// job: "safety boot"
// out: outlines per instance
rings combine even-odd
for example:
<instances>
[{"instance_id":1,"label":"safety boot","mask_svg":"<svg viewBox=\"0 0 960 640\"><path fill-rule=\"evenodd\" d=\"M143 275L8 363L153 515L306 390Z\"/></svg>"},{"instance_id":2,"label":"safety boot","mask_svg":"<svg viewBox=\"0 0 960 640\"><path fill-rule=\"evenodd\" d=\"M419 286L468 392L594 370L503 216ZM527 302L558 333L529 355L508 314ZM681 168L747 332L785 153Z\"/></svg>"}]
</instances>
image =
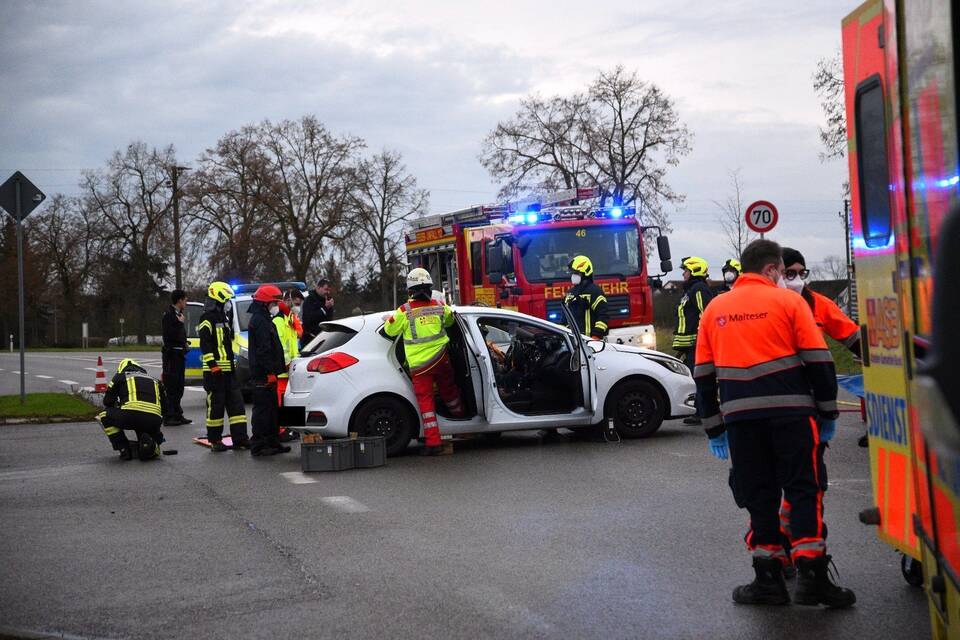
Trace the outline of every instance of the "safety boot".
<instances>
[{"instance_id":1,"label":"safety boot","mask_svg":"<svg viewBox=\"0 0 960 640\"><path fill-rule=\"evenodd\" d=\"M138 456L141 461L146 461L155 458L159 455L159 446L149 434L143 433L139 436L138 451Z\"/></svg>"},{"instance_id":2,"label":"safety boot","mask_svg":"<svg viewBox=\"0 0 960 640\"><path fill-rule=\"evenodd\" d=\"M211 452L223 452L228 450L228 448L222 441L218 440L219 441L211 441L210 446Z\"/></svg>"},{"instance_id":3,"label":"safety boot","mask_svg":"<svg viewBox=\"0 0 960 640\"><path fill-rule=\"evenodd\" d=\"M133 452L129 446L129 445L119 448L119 456L121 460L126 461L132 460L133 456Z\"/></svg>"},{"instance_id":4,"label":"safety boot","mask_svg":"<svg viewBox=\"0 0 960 640\"><path fill-rule=\"evenodd\" d=\"M852 606L856 601L856 597L853 591L835 584L829 570L831 556L824 555L814 558L797 558L798 583L794 598L794 602L801 605L813 606L823 604L831 608L846 608Z\"/></svg>"},{"instance_id":5,"label":"safety boot","mask_svg":"<svg viewBox=\"0 0 960 640\"><path fill-rule=\"evenodd\" d=\"M754 581L749 584L736 587L733 592L733 600L740 604L755 604L784 605L790 603L790 597L782 572L784 566L778 558L759 558L755 557L752 564L756 574Z\"/></svg>"},{"instance_id":6,"label":"safety boot","mask_svg":"<svg viewBox=\"0 0 960 640\"><path fill-rule=\"evenodd\" d=\"M233 442L232 449L235 451L250 449L250 442L248 438L242 439L234 439Z\"/></svg>"}]
</instances>

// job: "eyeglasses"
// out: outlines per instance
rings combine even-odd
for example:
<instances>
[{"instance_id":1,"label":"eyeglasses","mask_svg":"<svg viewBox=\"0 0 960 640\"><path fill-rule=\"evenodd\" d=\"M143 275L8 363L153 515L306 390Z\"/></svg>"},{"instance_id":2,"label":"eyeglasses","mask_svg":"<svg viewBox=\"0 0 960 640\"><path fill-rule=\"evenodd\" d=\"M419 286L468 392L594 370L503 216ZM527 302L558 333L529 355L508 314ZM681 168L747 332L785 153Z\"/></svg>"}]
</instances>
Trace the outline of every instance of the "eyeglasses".
<instances>
[{"instance_id":1,"label":"eyeglasses","mask_svg":"<svg viewBox=\"0 0 960 640\"><path fill-rule=\"evenodd\" d=\"M787 269L784 271L784 275L787 280L794 280L798 276L802 279L806 279L810 273L808 269L802 269L798 270L794 269Z\"/></svg>"}]
</instances>

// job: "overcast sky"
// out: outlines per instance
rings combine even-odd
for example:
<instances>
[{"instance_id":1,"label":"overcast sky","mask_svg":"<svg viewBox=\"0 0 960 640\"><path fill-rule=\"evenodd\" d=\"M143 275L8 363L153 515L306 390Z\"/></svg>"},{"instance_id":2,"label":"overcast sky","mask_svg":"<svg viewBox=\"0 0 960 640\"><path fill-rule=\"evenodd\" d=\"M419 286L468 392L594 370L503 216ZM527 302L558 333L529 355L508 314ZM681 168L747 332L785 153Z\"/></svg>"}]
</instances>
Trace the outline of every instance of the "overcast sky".
<instances>
[{"instance_id":1,"label":"overcast sky","mask_svg":"<svg viewBox=\"0 0 960 640\"><path fill-rule=\"evenodd\" d=\"M448 0L397 1L112 2L6 0L0 32L0 84L3 89L0 135L0 180L20 168L47 193L76 193L80 169L101 167L113 151L137 139L159 147L172 142L186 165L224 133L249 123L315 114L333 131L363 136L372 148L398 148L422 186L431 190L431 210L442 211L493 200L497 188L477 160L481 138L500 120L513 114L522 95L581 91L599 71L623 63L676 99L680 116L694 133L693 152L668 174L672 186L688 199L672 219L674 256L701 255L710 261L714 276L728 255L712 201L727 197L729 169L741 168L746 200L769 199L779 207L782 223L770 237L802 250L810 263L844 251L841 205L846 161L819 162L818 128L823 116L810 82L817 60L838 50L841 18L855 7L856 1L675 0L519 1L452 2Z\"/></svg>"}]
</instances>

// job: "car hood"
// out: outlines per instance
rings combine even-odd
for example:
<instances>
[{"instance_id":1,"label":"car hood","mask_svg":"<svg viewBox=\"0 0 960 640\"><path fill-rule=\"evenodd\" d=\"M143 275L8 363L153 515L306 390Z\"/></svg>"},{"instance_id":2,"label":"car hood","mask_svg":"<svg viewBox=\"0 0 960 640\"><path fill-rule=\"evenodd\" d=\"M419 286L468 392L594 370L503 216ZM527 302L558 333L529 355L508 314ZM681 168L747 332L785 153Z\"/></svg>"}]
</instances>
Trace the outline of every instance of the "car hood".
<instances>
[{"instance_id":1,"label":"car hood","mask_svg":"<svg viewBox=\"0 0 960 640\"><path fill-rule=\"evenodd\" d=\"M627 353L632 353L662 358L668 358L680 361L673 356L656 350L629 345L619 344L608 344L608 348L611 348L616 351Z\"/></svg>"}]
</instances>

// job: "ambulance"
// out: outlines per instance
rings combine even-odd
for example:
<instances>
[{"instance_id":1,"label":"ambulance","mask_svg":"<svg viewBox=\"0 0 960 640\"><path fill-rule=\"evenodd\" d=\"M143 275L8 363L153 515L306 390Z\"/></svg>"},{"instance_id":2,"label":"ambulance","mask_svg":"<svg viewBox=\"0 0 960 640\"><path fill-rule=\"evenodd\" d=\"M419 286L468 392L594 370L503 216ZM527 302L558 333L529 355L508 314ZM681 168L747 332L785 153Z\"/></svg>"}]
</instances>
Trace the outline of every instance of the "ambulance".
<instances>
[{"instance_id":1,"label":"ambulance","mask_svg":"<svg viewBox=\"0 0 960 640\"><path fill-rule=\"evenodd\" d=\"M879 538L904 554L904 578L926 590L934 638L960 638L960 411L960 178L958 174L958 73L960 57L960 0L868 0L842 21L842 43L855 263L874 507L861 512L861 520L875 527Z\"/></svg>"}]
</instances>

